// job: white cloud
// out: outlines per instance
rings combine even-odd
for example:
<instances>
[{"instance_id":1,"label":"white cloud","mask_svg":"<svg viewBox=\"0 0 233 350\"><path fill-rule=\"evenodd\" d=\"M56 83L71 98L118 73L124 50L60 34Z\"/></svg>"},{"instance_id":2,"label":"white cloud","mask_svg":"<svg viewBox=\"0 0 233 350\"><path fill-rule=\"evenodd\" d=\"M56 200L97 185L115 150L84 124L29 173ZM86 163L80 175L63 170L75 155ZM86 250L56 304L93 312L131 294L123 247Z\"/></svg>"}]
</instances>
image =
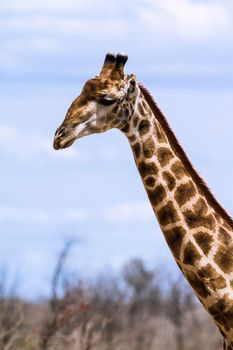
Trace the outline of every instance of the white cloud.
<instances>
[{"instance_id":1,"label":"white cloud","mask_svg":"<svg viewBox=\"0 0 233 350\"><path fill-rule=\"evenodd\" d=\"M187 40L196 40L201 41L212 38L225 38L231 36L233 27L231 10L229 11L231 7L227 1L215 2L203 2L187 0L161 0L157 1L149 0L144 0L143 4L147 6L141 6L139 15L143 21L145 27L148 27L153 30L158 40L161 35L161 40L165 37L171 40L178 36Z\"/></svg>"},{"instance_id":2,"label":"white cloud","mask_svg":"<svg viewBox=\"0 0 233 350\"><path fill-rule=\"evenodd\" d=\"M205 2L186 0L137 0L134 4L134 8L129 4L122 1L113 0L109 2L105 0L101 0L97 2L95 0L81 1L72 0L66 1L62 0L56 1L20 0L22 1L11 0L0 4L0 10L16 11L19 16L1 18L0 28L4 31L23 33L27 32L29 36L34 32L46 34L47 39L49 34L63 35L66 34L70 36L79 34L82 37L103 38L124 35L124 38L130 35L124 29L132 29L136 36L140 36L141 31L147 31L148 35L157 39L169 36L171 41L177 36L192 40L204 40L211 37L223 37L232 35L231 31L233 27L232 18L232 10L233 6L229 0ZM129 20L133 23L129 26ZM127 40L133 40L129 36ZM124 12L128 16L123 16ZM122 5L124 5L124 10L123 12ZM152 34L149 30L153 30Z\"/></svg>"},{"instance_id":3,"label":"white cloud","mask_svg":"<svg viewBox=\"0 0 233 350\"><path fill-rule=\"evenodd\" d=\"M56 72L68 77L73 76L79 66L79 73L85 70L87 55L98 53L110 49L124 49L133 54L140 47L145 49L136 56L140 70L142 54L146 61L154 65L156 55L164 57L167 51L172 51L172 55L166 56L166 61L168 68L173 65L177 56L182 63L188 58L195 62L195 57L203 56L207 57L207 63L225 52L225 60L227 57L226 52L232 52L233 28L233 2L228 0L216 1L171 0L136 0L133 5L122 0L100 1L90 0L83 1L69 0L47 1L11 0L0 3L0 11L7 11L8 15L1 17L0 30L3 34L1 41L0 63L4 74L17 72L22 75L26 73L33 76L34 71L49 75ZM52 69L50 63L52 58L56 63L56 68ZM77 57L77 64L71 64L73 56ZM50 58L40 61L40 65L36 64L41 57ZM221 66L222 62L217 59L215 64ZM210 50L202 49L206 43ZM191 71L196 67L190 66Z\"/></svg>"},{"instance_id":4,"label":"white cloud","mask_svg":"<svg viewBox=\"0 0 233 350\"><path fill-rule=\"evenodd\" d=\"M153 219L154 219L154 214L153 216L152 210L149 204L145 202L140 202L136 201L134 202L123 202L109 208L105 208L103 211L102 216L104 220L112 222L124 222L133 221L137 222L140 221L147 222Z\"/></svg>"}]
</instances>

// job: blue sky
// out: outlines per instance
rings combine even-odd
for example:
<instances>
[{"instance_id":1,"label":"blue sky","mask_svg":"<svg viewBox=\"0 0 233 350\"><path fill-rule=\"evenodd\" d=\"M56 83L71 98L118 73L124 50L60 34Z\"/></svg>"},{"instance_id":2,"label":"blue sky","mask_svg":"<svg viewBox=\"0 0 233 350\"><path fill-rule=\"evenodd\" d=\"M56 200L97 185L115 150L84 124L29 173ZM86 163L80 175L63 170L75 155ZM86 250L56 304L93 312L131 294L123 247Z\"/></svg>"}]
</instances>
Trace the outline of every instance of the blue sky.
<instances>
[{"instance_id":1,"label":"blue sky","mask_svg":"<svg viewBox=\"0 0 233 350\"><path fill-rule=\"evenodd\" d=\"M53 133L61 122L72 100L77 96L85 81L98 73L107 51L125 51L130 56L125 71L136 74L150 89L195 165L226 209L233 215L233 140L232 136L233 124L233 1L149 0L125 1L121 0L85 0L80 1L50 0L3 0L0 5L0 147L1 166L0 181L0 259L21 277L19 292L23 295L35 297L46 295L55 259L65 237L76 237L79 241L73 249L68 263L70 267L92 275L107 268L117 270L132 257L141 257L149 264L166 264L175 272L175 266L153 215L134 163L127 140L116 130L82 139L69 149L57 152L52 149Z\"/></svg>"}]
</instances>

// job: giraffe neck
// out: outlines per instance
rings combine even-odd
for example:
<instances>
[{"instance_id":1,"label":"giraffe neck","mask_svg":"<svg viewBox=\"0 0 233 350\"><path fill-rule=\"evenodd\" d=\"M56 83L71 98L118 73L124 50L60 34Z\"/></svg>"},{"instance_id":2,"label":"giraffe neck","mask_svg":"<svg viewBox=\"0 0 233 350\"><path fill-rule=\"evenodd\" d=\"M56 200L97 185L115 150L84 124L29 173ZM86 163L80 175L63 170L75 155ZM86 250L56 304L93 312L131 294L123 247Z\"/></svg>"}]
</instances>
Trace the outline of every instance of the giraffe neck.
<instances>
[{"instance_id":1,"label":"giraffe neck","mask_svg":"<svg viewBox=\"0 0 233 350\"><path fill-rule=\"evenodd\" d=\"M233 344L233 228L230 217L225 220L226 212L219 206L219 212L211 204L209 198L203 190L203 184L198 184L186 165L190 161L185 161L176 151L171 142L169 134L160 122L155 109L151 109L142 92L140 92L136 104L136 108L125 133L129 140L134 155L135 161L139 171L151 204L167 242L175 259L183 274L206 309L210 314L228 342Z\"/></svg>"}]
</instances>

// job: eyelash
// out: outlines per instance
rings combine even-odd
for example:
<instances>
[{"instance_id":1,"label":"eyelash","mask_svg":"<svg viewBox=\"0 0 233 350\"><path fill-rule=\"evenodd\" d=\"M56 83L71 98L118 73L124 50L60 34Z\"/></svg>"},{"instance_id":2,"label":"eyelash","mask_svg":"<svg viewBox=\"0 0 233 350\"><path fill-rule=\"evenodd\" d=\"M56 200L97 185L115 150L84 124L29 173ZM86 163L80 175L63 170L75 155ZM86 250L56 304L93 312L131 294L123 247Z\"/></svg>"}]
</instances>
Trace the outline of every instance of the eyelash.
<instances>
[{"instance_id":1,"label":"eyelash","mask_svg":"<svg viewBox=\"0 0 233 350\"><path fill-rule=\"evenodd\" d=\"M109 106L115 103L116 101L116 99L105 98L101 98L99 101L100 104L102 105Z\"/></svg>"}]
</instances>

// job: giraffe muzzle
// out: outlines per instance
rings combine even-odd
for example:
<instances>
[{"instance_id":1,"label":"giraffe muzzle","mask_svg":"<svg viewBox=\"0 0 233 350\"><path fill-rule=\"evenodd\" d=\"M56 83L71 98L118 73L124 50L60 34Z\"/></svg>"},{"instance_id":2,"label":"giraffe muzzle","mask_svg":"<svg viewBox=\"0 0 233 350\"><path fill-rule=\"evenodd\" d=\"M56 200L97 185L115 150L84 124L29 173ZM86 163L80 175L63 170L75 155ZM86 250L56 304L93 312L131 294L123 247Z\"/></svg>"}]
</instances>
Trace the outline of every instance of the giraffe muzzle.
<instances>
[{"instance_id":1,"label":"giraffe muzzle","mask_svg":"<svg viewBox=\"0 0 233 350\"><path fill-rule=\"evenodd\" d=\"M76 138L76 137L74 134L74 130L76 126L76 124L72 125L72 124L69 126L63 126L59 127L55 133L54 138L53 146L55 150L66 148L72 145Z\"/></svg>"}]
</instances>

